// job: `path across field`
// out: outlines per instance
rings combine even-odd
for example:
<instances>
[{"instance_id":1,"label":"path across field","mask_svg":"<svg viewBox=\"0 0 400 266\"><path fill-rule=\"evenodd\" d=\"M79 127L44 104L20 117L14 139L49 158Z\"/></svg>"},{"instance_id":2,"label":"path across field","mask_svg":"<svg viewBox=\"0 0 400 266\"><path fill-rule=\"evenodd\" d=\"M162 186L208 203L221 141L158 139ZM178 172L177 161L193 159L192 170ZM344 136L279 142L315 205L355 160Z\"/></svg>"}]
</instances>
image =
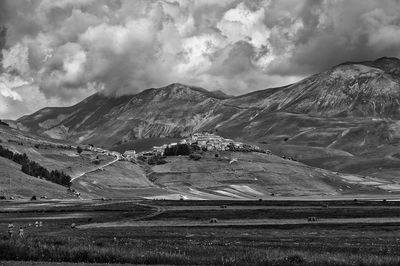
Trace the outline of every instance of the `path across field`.
<instances>
[{"instance_id":1,"label":"path across field","mask_svg":"<svg viewBox=\"0 0 400 266\"><path fill-rule=\"evenodd\" d=\"M115 159L103 165L99 165L99 166L89 171L85 172L82 173L78 175L71 178L71 182L89 173L96 171L100 169L108 166L116 162L121 158L117 157L115 158L113 158Z\"/></svg>"}]
</instances>

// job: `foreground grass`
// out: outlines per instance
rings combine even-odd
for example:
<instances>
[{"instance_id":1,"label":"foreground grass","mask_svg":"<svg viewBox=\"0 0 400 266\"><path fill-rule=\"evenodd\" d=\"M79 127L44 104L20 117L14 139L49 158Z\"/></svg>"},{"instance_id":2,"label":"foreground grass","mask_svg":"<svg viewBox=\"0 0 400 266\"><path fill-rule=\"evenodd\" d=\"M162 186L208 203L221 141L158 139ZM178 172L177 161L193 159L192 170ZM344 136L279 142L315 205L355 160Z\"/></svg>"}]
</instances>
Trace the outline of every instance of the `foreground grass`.
<instances>
[{"instance_id":1,"label":"foreground grass","mask_svg":"<svg viewBox=\"0 0 400 266\"><path fill-rule=\"evenodd\" d=\"M139 248L103 247L93 245L81 246L60 246L54 243L38 243L28 241L24 243L1 243L0 247L2 260L23 261L77 262L90 263L125 263L136 264L203 265L366 265L399 265L400 259L396 256L380 256L365 254L357 255L351 254L315 253L277 249L267 249L255 251L250 248L246 248L239 250L232 248L211 247L206 249L196 249L196 255L193 255L194 251L185 249L173 251L163 251L159 249L144 251Z\"/></svg>"},{"instance_id":2,"label":"foreground grass","mask_svg":"<svg viewBox=\"0 0 400 266\"><path fill-rule=\"evenodd\" d=\"M0 218L0 265L4 262L23 265L27 262L46 262L46 265L76 263L118 264L169 265L330 265L383 265L400 265L400 238L399 223L371 224L324 224L258 225L195 227L128 227L77 229L70 229L71 222L82 224L94 222L122 221L139 217L155 211L152 207L132 204L128 202L104 203L63 207L45 208L39 204L34 209L24 208L22 212L11 212L3 213L3 222ZM398 216L398 205L389 206L383 203L358 206L359 202L345 203L343 209L332 204L327 208L313 204L278 208L271 208L267 210L235 209L233 205L222 208L203 210L168 210L150 219L163 221L208 219L205 217L215 217L226 219L240 218L244 220L260 216L285 217L301 217L312 214L321 217L333 215L341 217ZM7 232L8 222L14 222L16 229L28 223L27 217L35 218L43 210L43 216L59 216L67 212L90 213L91 221L87 218L69 218L45 220L44 227L25 227L25 239L14 238L10 240L1 234ZM220 206L221 202L216 202L216 206Z\"/></svg>"},{"instance_id":3,"label":"foreground grass","mask_svg":"<svg viewBox=\"0 0 400 266\"><path fill-rule=\"evenodd\" d=\"M287 230L261 229L239 229L227 228L223 229L183 228L136 229L120 228L105 230L63 230L55 232L49 232L43 231L23 239L0 239L0 260L7 261L39 261L62 262L99 263L158 264L183 265L329 265L400 265L400 251L397 247L397 238L390 237L390 228L385 228L381 231L370 230L357 232L345 229L341 230L333 230L329 229L318 231L308 228L300 228ZM381 239L374 242L373 238L379 235Z\"/></svg>"}]
</instances>

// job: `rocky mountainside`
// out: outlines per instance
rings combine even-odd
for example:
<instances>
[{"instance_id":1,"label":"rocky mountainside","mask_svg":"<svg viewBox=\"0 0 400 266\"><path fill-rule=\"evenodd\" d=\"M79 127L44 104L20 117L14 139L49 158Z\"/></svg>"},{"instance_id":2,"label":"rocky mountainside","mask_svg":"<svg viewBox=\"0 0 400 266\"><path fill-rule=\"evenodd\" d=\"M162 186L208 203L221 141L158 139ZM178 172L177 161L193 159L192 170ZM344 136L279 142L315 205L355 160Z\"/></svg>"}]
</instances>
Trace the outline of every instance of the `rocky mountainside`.
<instances>
[{"instance_id":1,"label":"rocky mountainside","mask_svg":"<svg viewBox=\"0 0 400 266\"><path fill-rule=\"evenodd\" d=\"M288 142L292 144L337 148L348 152L361 153L383 144L393 144L400 135L399 127L394 120L400 116L400 60L396 58L381 58L375 61L344 63L291 85L259 91L235 97L229 97L223 94L180 84L172 84L166 87L149 89L135 95L115 97L98 93L71 107L61 108L45 108L31 115L22 117L16 121L16 126L22 129L58 139L63 139L109 147L142 139L185 137L196 131L217 131L224 136L252 141L273 143Z\"/></svg>"},{"instance_id":2,"label":"rocky mountainside","mask_svg":"<svg viewBox=\"0 0 400 266\"><path fill-rule=\"evenodd\" d=\"M118 143L139 139L158 137L177 137L186 136L205 127L209 124L224 120L235 113L235 108L224 107L223 102L226 96L220 93L214 93L200 88L177 84L172 84L163 88L152 88L135 95L117 97L104 95L100 93L91 96L74 106L63 108L45 108L31 115L22 117L16 121L17 127L23 130L31 131L57 139L68 139L79 142L91 143L108 147Z\"/></svg>"},{"instance_id":3,"label":"rocky mountainside","mask_svg":"<svg viewBox=\"0 0 400 266\"><path fill-rule=\"evenodd\" d=\"M282 111L294 113L310 114L316 116L343 116L394 118L400 118L400 60L396 58L381 58L373 62L347 63L341 64L321 73L314 75L294 84L288 86L260 91L255 92L228 100L230 104L243 107L253 107L267 109L270 111Z\"/></svg>"}]
</instances>

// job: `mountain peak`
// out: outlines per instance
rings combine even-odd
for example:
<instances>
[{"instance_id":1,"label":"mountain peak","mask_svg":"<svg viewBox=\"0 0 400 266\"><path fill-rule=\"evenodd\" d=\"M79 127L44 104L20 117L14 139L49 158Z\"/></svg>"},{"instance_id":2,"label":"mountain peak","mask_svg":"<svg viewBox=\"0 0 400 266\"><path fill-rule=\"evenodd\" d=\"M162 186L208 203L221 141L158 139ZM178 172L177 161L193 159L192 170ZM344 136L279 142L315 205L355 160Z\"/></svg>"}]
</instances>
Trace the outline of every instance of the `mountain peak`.
<instances>
[{"instance_id":1,"label":"mountain peak","mask_svg":"<svg viewBox=\"0 0 400 266\"><path fill-rule=\"evenodd\" d=\"M175 97L181 95L201 95L212 98L219 99L224 99L229 98L229 96L219 91L209 91L203 88L195 86L190 86L185 84L179 83L174 83L167 85L167 86L154 89L149 89L152 90L156 93L169 94L166 96L171 97Z\"/></svg>"},{"instance_id":2,"label":"mountain peak","mask_svg":"<svg viewBox=\"0 0 400 266\"><path fill-rule=\"evenodd\" d=\"M332 68L333 73L338 71L347 75L351 75L354 77L360 76L361 77L365 77L365 75L369 75L378 78L383 75L388 75L396 82L400 84L400 59L393 57L382 57L373 61L351 62L346 62L336 66Z\"/></svg>"},{"instance_id":3,"label":"mountain peak","mask_svg":"<svg viewBox=\"0 0 400 266\"><path fill-rule=\"evenodd\" d=\"M192 87L190 86L182 83L174 82L176 83L172 83L164 87L161 87L161 89L165 89L163 88L167 89L182 88L189 89Z\"/></svg>"},{"instance_id":4,"label":"mountain peak","mask_svg":"<svg viewBox=\"0 0 400 266\"><path fill-rule=\"evenodd\" d=\"M357 64L368 65L385 62L388 62L400 64L400 59L399 59L395 57L389 57L383 56L385 57L381 57L374 60L364 61L348 61L341 63L333 67L336 67L344 65L353 65Z\"/></svg>"},{"instance_id":5,"label":"mountain peak","mask_svg":"<svg viewBox=\"0 0 400 266\"><path fill-rule=\"evenodd\" d=\"M377 59L373 62L376 62L389 61L393 62L400 63L400 59L399 59L395 57L382 57Z\"/></svg>"},{"instance_id":6,"label":"mountain peak","mask_svg":"<svg viewBox=\"0 0 400 266\"><path fill-rule=\"evenodd\" d=\"M333 67L323 72L311 76L291 85L283 87L264 90L233 98L230 103L235 105L256 107L271 111L284 111L294 113L300 113L326 117L339 116L392 118L398 119L400 115L400 59L392 57L382 57L374 61L354 62L347 62Z\"/></svg>"},{"instance_id":7,"label":"mountain peak","mask_svg":"<svg viewBox=\"0 0 400 266\"><path fill-rule=\"evenodd\" d=\"M391 72L390 70L394 68L400 68L400 59L399 59L395 57L382 57L372 61L362 61L358 62L352 61L344 62L332 68L337 68L345 66L354 65L362 65L372 67L379 68L385 71L386 72Z\"/></svg>"}]
</instances>

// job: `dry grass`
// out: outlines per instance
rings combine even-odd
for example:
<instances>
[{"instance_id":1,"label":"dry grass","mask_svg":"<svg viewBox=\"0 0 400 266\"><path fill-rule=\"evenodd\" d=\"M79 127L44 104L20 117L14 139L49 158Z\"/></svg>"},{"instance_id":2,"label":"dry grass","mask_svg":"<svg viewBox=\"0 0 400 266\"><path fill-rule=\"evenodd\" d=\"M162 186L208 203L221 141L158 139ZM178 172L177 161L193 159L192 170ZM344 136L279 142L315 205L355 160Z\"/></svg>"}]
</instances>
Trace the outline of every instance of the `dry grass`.
<instances>
[{"instance_id":1,"label":"dry grass","mask_svg":"<svg viewBox=\"0 0 400 266\"><path fill-rule=\"evenodd\" d=\"M176 218L159 216L155 217L161 224L157 227L120 227L81 229L72 229L65 225L74 221L79 225L92 222L105 222L112 221L119 222L137 217L149 212L148 206L139 205L132 209L132 202L111 202L99 205L87 202L86 204L61 207L51 208L38 205L37 211L44 211L43 215L54 215L63 210L93 212L93 221L82 219L47 220L42 228L27 228L25 239L14 238L10 240L1 234L5 234L8 221L4 220L0 226L0 261L39 261L73 263L106 263L191 265L340 265L400 265L400 259L398 223L388 224L343 224L339 225L327 224L305 224L258 226L211 226L207 227L163 226L162 222L167 223ZM364 202L337 202L338 205L350 205L344 208L354 207L358 204L367 205L359 208L365 212L365 217L373 208L390 214L391 209L376 205L384 203L371 202L369 206ZM29 216L29 213L10 212L5 214L11 221L23 215ZM276 207L282 212L291 213L296 206L280 208L278 202ZM235 208L229 205L227 209L218 209L220 213L230 214ZM195 219L192 212L187 212L185 219ZM308 207L296 202L300 210ZM185 201L177 201L174 205L185 204ZM110 215L104 215L107 210L111 210ZM15 221L18 228L23 223ZM172 205L172 202L161 202L166 204ZM237 209L237 214L241 213L241 209ZM313 204L307 208L314 209ZM342 213L350 215L351 211Z\"/></svg>"},{"instance_id":2,"label":"dry grass","mask_svg":"<svg viewBox=\"0 0 400 266\"><path fill-rule=\"evenodd\" d=\"M9 240L5 238L0 239L0 260L15 261L42 261L92 263L108 263L194 265L327 265L398 265L400 261L400 252L397 248L399 234L393 232L394 226L371 226L359 227L343 226L339 228L331 227L295 226L285 229L271 228L267 229L254 227L246 228L168 228L164 227L154 228L117 228L82 230L60 229L49 229L44 228L28 234L26 238Z\"/></svg>"},{"instance_id":3,"label":"dry grass","mask_svg":"<svg viewBox=\"0 0 400 266\"><path fill-rule=\"evenodd\" d=\"M182 242L181 240L175 241L169 240L156 246L150 247L137 242L111 241L99 240L91 242L73 238L68 240L59 237L47 238L35 237L21 240L10 241L4 239L0 241L0 259L10 261L40 261L94 263L114 263L180 265L366 265L398 265L400 261L398 256L389 254L379 255L365 253L353 254L349 252L317 252L310 250L301 250L269 247L261 248L238 246L232 245L235 243L222 243L213 239L204 240L201 245L195 245L188 241Z\"/></svg>"}]
</instances>

